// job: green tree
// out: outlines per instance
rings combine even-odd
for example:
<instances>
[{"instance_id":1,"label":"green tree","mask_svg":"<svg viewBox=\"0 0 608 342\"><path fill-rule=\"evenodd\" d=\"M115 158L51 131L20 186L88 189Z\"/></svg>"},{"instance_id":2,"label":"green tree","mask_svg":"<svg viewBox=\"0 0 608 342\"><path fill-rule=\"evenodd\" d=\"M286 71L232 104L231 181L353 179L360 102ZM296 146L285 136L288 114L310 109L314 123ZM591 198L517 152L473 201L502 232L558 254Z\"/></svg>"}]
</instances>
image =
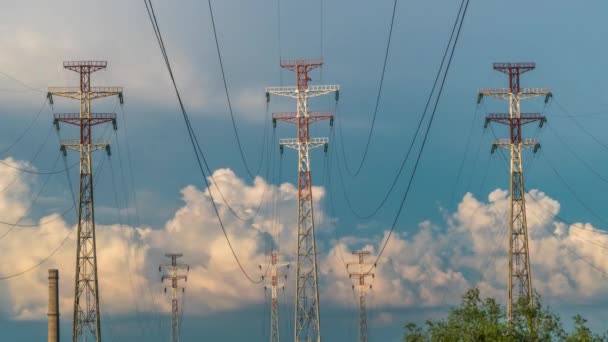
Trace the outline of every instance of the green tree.
<instances>
[{"instance_id":1,"label":"green tree","mask_svg":"<svg viewBox=\"0 0 608 342\"><path fill-rule=\"evenodd\" d=\"M446 318L433 321L429 320L422 326L412 323L407 323L404 327L405 331L403 341L408 342L433 342L437 341L446 342L482 342L486 341L507 342L543 342L547 341L584 342L608 341L607 337L593 334L586 325L586 320L579 315L574 317L574 327L571 333L566 333L558 316L547 307L543 307L539 295L535 294L531 306L527 300L522 299L515 305L511 322L507 321L505 308L497 303L495 299L491 298L481 299L478 288L474 288L467 291L463 296L461 305L451 309Z\"/></svg>"}]
</instances>

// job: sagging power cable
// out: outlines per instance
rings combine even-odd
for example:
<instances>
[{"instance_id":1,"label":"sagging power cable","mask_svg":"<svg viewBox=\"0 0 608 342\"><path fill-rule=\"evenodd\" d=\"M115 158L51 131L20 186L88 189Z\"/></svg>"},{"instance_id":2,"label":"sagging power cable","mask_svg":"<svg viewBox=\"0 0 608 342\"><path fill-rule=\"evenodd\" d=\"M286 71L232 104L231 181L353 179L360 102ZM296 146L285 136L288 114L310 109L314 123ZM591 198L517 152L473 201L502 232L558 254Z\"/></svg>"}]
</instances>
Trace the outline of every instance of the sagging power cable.
<instances>
[{"instance_id":1,"label":"sagging power cable","mask_svg":"<svg viewBox=\"0 0 608 342\"><path fill-rule=\"evenodd\" d=\"M149 18L154 30L157 41L160 49L175 92L177 97L184 122L185 122L192 148L193 148L198 167L207 189L209 189L210 185L205 173L205 168L202 163L208 166L204 153L201 148L196 135L191 125L188 113L183 102L175 79L162 36L154 10L153 5L151 0L144 0ZM234 258L240 270L247 279L251 282L257 284L261 283L264 279L253 279L244 268L238 257L226 230L218 208L212 193L209 192L211 203L227 243Z\"/></svg>"}]
</instances>

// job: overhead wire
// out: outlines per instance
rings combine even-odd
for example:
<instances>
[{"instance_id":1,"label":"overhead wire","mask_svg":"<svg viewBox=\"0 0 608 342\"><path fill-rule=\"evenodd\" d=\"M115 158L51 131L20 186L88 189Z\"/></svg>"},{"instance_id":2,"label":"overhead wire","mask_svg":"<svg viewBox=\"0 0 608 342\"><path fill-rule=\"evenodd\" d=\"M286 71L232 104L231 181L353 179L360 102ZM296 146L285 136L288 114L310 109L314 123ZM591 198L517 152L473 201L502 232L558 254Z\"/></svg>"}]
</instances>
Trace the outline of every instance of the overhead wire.
<instances>
[{"instance_id":1,"label":"overhead wire","mask_svg":"<svg viewBox=\"0 0 608 342\"><path fill-rule=\"evenodd\" d=\"M547 125L549 129L559 142L566 147L570 154L574 156L578 161L602 181L608 184L608 179L601 175L601 173L599 172L579 155L579 154L574 151L570 144L567 143L551 125Z\"/></svg>"},{"instance_id":2,"label":"overhead wire","mask_svg":"<svg viewBox=\"0 0 608 342\"><path fill-rule=\"evenodd\" d=\"M28 132L29 132L40 117L44 109L45 109L47 105L47 101L46 98L43 102L42 106L40 108L37 113L28 124L26 127L9 146L0 151L0 154L4 154L8 152L20 142Z\"/></svg>"},{"instance_id":3,"label":"overhead wire","mask_svg":"<svg viewBox=\"0 0 608 342\"><path fill-rule=\"evenodd\" d=\"M42 89L31 86L28 84L20 80L5 72L1 71L0 70L0 74L1 74L7 78L21 85L22 86L28 90L24 90L26 91L34 91L42 93L46 93L46 91Z\"/></svg>"},{"instance_id":4,"label":"overhead wire","mask_svg":"<svg viewBox=\"0 0 608 342\"><path fill-rule=\"evenodd\" d=\"M545 157L544 159L547 163L547 164L560 181L570 193L579 203L584 208L598 220L608 227L608 223L588 205L587 205L573 188L565 179L559 172L551 161L551 160Z\"/></svg>"},{"instance_id":5,"label":"overhead wire","mask_svg":"<svg viewBox=\"0 0 608 342\"><path fill-rule=\"evenodd\" d=\"M189 138L195 154L196 160L204 182L208 189L210 185L205 174L205 170L203 163L207 164L205 156L201 148L196 135L191 125L188 114L182 100L171 66L158 24L151 0L144 0L150 21L152 25L161 51L179 103L181 112L187 128ZM232 255L236 262L242 274L251 282L255 284L261 283L264 279L253 279L245 269L237 255L224 225L214 198L211 192L209 192L212 206Z\"/></svg>"},{"instance_id":6,"label":"overhead wire","mask_svg":"<svg viewBox=\"0 0 608 342\"><path fill-rule=\"evenodd\" d=\"M135 220L135 224L138 228L141 222L140 221L138 198L137 196L135 179L133 169L133 162L131 156L131 148L129 140L126 112L124 109L124 105L120 104L120 110L122 119L123 135L126 148L127 171L131 183L127 188L124 184L126 183L124 174L123 159L123 155L121 151L119 135L115 129L115 140L118 153L120 171L123 187L127 192L124 197L125 201L125 206L127 210L126 214L128 219L129 212L127 208L130 208L129 201L129 191L133 199L132 205L133 205ZM148 299L153 306L154 300L152 290L150 286L150 282L146 281L145 283ZM157 322L157 327L160 332L161 326L161 318L158 311L154 311ZM128 253L127 258L128 269L130 270L130 256ZM129 280L132 285L131 278Z\"/></svg>"},{"instance_id":7,"label":"overhead wire","mask_svg":"<svg viewBox=\"0 0 608 342\"><path fill-rule=\"evenodd\" d=\"M408 195L419 164L424 151L429 134L443 90L456 48L469 5L470 0L462 0L465 4L454 40L448 61L446 67L430 118L423 137L419 151L404 194L399 207L386 238L380 249L375 261L374 265L378 263L383 254L388 243L394 231ZM370 272L372 268L370 268L366 273Z\"/></svg>"},{"instance_id":8,"label":"overhead wire","mask_svg":"<svg viewBox=\"0 0 608 342\"><path fill-rule=\"evenodd\" d=\"M56 248L51 251L51 253L37 263L32 266L21 271L7 276L0 277L0 281L12 279L18 277L31 271L37 268L42 265L57 253L65 244L75 229L71 227L65 237ZM96 175L100 175L100 171L102 170L104 164L102 160L96 171ZM70 178L68 174L68 181L70 185L71 183ZM75 202L75 198L73 195L72 198ZM67 168L65 173L69 173L67 170Z\"/></svg>"},{"instance_id":9,"label":"overhead wire","mask_svg":"<svg viewBox=\"0 0 608 342\"><path fill-rule=\"evenodd\" d=\"M388 36L380 79L380 81L376 98L370 129L368 135L367 141L365 145L363 154L362 159L358 166L357 165L356 171L352 172L350 168L346 159L344 160L345 168L351 177L357 177L361 171L366 160L368 154L371 141L374 129L379 106L383 87L386 69L392 36L396 12L397 4L397 0L394 0L393 5L390 24Z\"/></svg>"},{"instance_id":10,"label":"overhead wire","mask_svg":"<svg viewBox=\"0 0 608 342\"><path fill-rule=\"evenodd\" d=\"M573 123L587 135L593 139L596 143L605 149L608 150L608 144L602 141L594 135L587 129L576 120L574 116L570 115L570 114L560 102L556 98L552 98L552 102L556 103L560 108Z\"/></svg>"},{"instance_id":11,"label":"overhead wire","mask_svg":"<svg viewBox=\"0 0 608 342\"><path fill-rule=\"evenodd\" d=\"M220 67L224 88L232 125L240 155L243 163L247 172L251 178L254 178L256 174L259 174L263 161L261 158L256 172L252 172L246 160L236 124L231 101L225 73L224 68L223 61L219 44L219 40L217 34L214 15L212 7L211 0L208 0L208 4L213 33ZM150 5L152 0L147 0L150 1Z\"/></svg>"},{"instance_id":12,"label":"overhead wire","mask_svg":"<svg viewBox=\"0 0 608 342\"><path fill-rule=\"evenodd\" d=\"M457 27L461 17L464 19L463 12L465 1L463 0L461 4L452 28L452 31L447 44L438 70L432 87L414 133L410 142L408 149L388 190L378 205L374 206L373 210L366 214L361 214L354 207L351 200L347 197L347 203L349 208L355 217L362 219L368 219L375 216L387 202L391 194L394 190L399 179L409 159L419 133L434 95L436 91L449 52L453 42ZM343 188L343 193L346 194L344 183L341 181ZM341 125L338 114L337 125ZM445 76L450 67L448 67L445 71ZM454 43L452 52L454 50L456 45ZM340 166L338 165L339 172L341 172ZM440 94L437 98L437 102L440 98ZM339 126L339 134L341 133L341 129ZM468 5L468 1L465 3Z\"/></svg>"}]
</instances>

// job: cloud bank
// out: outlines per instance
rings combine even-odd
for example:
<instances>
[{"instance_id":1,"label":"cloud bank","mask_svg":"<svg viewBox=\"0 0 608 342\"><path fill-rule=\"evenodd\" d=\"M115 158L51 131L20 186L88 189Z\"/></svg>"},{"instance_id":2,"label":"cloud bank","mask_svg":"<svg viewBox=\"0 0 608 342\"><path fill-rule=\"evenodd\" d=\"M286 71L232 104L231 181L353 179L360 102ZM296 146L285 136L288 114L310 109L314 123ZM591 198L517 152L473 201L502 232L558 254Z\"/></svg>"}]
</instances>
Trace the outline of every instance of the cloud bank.
<instances>
[{"instance_id":1,"label":"cloud bank","mask_svg":"<svg viewBox=\"0 0 608 342\"><path fill-rule=\"evenodd\" d=\"M183 204L163 227L133 227L119 224L97 225L99 274L102 311L109 314L171 310L168 298L163 294L158 265L165 262L164 253L179 252L184 254L182 261L191 265L186 286L187 310L196 315L238 309L244 306L263 302L262 285L253 285L244 278L227 244L210 202L209 190L190 185L181 190ZM467 287L478 286L487 295L503 298L507 284L507 240L508 193L499 189L489 194L484 202L467 193L454 213L443 212L443 223L422 222L414 230L400 229L395 232L374 272L373 295L375 306L382 308L433 307L457 302ZM606 294L601 274L587 263L606 271L607 260L601 246L608 246L608 235L597 233L596 228L586 222L569 226L554 219L560 208L559 202L536 189L527 193L533 285L544 297L590 302ZM0 261L0 276L12 275L36 264L67 239L66 243L44 265L21 276L0 283L1 314L17 319L43 319L47 309L47 268L60 268L60 305L63 313L72 312L75 239L73 227L55 213L39 219L40 227L17 227L0 241L3 257ZM252 219L243 221L235 218L225 204L218 203L219 212L238 257L249 274L256 279L262 274L257 265L267 265L272 236L280 236L284 259L293 263L295 240L297 189L291 184L273 185L259 177L248 184L228 168L214 171L213 178L234 212ZM352 306L353 300L352 285L342 262L356 262L350 251L361 246L375 255L380 245L367 242L387 238L388 230L372 238L348 236L336 241L322 241L326 248L318 257L322 305ZM0 190L9 182L15 183L0 193L0 217L14 222L25 213L36 179L23 176L13 169L0 167ZM273 204L259 207L262 197L265 203L279 203L281 211L279 223L275 220ZM288 298L293 295L293 273L286 283ZM323 188L315 187L316 203L325 195ZM321 223L329 218L317 206L316 213ZM218 189L212 186L211 191L215 198L219 197ZM573 256L573 252L585 260Z\"/></svg>"}]
</instances>

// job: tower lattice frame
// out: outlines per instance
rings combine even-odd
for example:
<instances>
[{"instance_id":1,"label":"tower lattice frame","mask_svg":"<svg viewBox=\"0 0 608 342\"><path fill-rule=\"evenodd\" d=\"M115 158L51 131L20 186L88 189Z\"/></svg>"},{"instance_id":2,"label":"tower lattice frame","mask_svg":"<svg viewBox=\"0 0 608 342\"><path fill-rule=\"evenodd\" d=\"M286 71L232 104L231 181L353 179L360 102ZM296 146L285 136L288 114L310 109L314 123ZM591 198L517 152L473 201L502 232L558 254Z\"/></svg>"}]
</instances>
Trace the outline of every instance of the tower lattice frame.
<instances>
[{"instance_id":1,"label":"tower lattice frame","mask_svg":"<svg viewBox=\"0 0 608 342\"><path fill-rule=\"evenodd\" d=\"M489 114L485 120L485 126L492 122L503 124L509 127L510 139L499 139L492 144L492 153L498 148L503 148L510 151L510 208L509 231L509 266L507 316L510 321L513 315L513 306L522 298L532 305L532 278L531 274L525 200L524 171L522 157L522 151L526 148L533 148L535 153L540 147L540 143L533 139L524 139L522 135L522 125L537 122L541 128L546 121L546 117L538 113L521 113L521 101L540 96L545 96L545 104L553 94L546 88L521 88L520 81L520 76L524 73L535 69L535 63L494 63L493 69L507 75L509 79L509 88L497 89L480 89L478 99L478 104L485 95L509 101L509 113Z\"/></svg>"},{"instance_id":2,"label":"tower lattice frame","mask_svg":"<svg viewBox=\"0 0 608 342\"><path fill-rule=\"evenodd\" d=\"M92 153L103 148L110 155L109 142L93 141L92 136L92 127L100 124L112 122L116 130L116 113L91 113L91 100L118 95L121 105L123 101L123 87L91 87L91 73L107 68L107 61L67 61L62 64L65 69L79 73L80 81L79 87L49 87L47 97L52 106L54 96L64 97L79 100L81 110L77 113L62 113L54 115L54 123L59 130L59 122L77 126L80 130L79 139L74 141L61 141L61 149L65 156L67 149L79 152L80 165L76 265L75 288L73 320L73 341L93 339L97 342L101 342L101 332L98 275L95 230L93 183L93 171L91 157Z\"/></svg>"},{"instance_id":3,"label":"tower lattice frame","mask_svg":"<svg viewBox=\"0 0 608 342\"><path fill-rule=\"evenodd\" d=\"M290 97L297 100L297 111L290 113L273 113L273 122L282 121L296 125L297 129L297 139L280 139L281 152L286 147L298 150L298 209L296 283L295 323L294 338L295 342L321 342L318 279L313 210L313 203L310 158L310 150L322 146L327 150L328 138L310 138L310 124L323 120L333 121L333 113L310 112L308 106L308 98L334 93L338 96L339 86L335 85L309 85L310 78L308 72L323 65L322 60L295 60L291 61L281 61L281 67L296 72L296 87L270 87L265 89L268 102L271 95Z\"/></svg>"}]
</instances>

